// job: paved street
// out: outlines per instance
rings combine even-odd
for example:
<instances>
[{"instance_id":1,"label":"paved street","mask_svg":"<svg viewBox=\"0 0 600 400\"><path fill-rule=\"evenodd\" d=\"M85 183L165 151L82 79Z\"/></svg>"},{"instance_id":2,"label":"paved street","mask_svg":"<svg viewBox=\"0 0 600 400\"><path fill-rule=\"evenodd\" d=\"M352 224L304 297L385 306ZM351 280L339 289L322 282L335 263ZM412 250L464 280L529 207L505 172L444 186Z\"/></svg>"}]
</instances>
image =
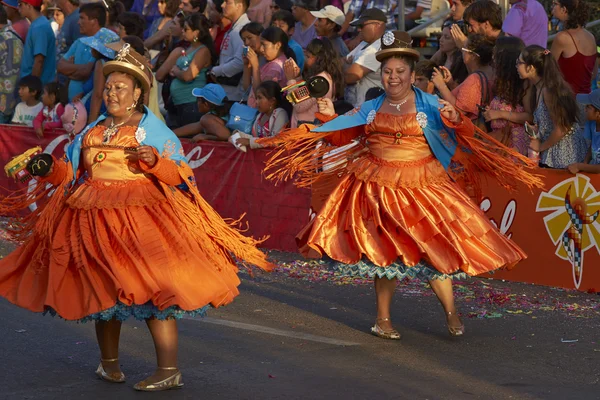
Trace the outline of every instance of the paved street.
<instances>
[{"instance_id":1,"label":"paved street","mask_svg":"<svg viewBox=\"0 0 600 400\"><path fill-rule=\"evenodd\" d=\"M130 387L154 368L154 351L151 339L144 323L129 321L123 326L120 359L128 382L124 384L110 384L99 380L93 375L99 360L92 324L76 324L38 315L16 308L4 300L0 301L0 329L2 362L0 366L0 399L286 399L600 399L600 341L599 296L521 284L474 280L459 291L458 303L468 331L464 338L452 339L446 333L442 309L426 287L417 283L399 286L395 300L393 320L404 337L398 342L381 340L367 333L374 320L374 296L370 284L342 284L303 278L287 270L272 274L259 274L256 278L243 277L242 293L231 306L210 312L209 318L183 320L180 324L180 362L185 384L183 390L151 394L137 393ZM514 303L520 298L531 299L531 304L551 298L554 305L538 304L534 310L506 311L512 304L490 304L490 310L502 310L477 319L485 305L471 289L494 293L510 293ZM583 313L580 306L585 305L591 312ZM287 261L291 261L290 255L281 255Z\"/></svg>"}]
</instances>

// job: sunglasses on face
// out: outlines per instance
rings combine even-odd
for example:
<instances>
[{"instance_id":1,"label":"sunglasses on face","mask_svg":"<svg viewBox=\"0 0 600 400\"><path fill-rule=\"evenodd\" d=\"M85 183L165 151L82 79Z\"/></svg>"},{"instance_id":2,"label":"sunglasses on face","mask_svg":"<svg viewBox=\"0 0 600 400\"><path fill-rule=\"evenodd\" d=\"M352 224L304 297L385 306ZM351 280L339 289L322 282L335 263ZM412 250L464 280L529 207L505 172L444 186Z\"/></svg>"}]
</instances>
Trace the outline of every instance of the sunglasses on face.
<instances>
[{"instance_id":1,"label":"sunglasses on face","mask_svg":"<svg viewBox=\"0 0 600 400\"><path fill-rule=\"evenodd\" d=\"M478 57L479 57L479 54L474 51L463 47L464 48L461 48L462 51L468 53L472 54Z\"/></svg>"}]
</instances>

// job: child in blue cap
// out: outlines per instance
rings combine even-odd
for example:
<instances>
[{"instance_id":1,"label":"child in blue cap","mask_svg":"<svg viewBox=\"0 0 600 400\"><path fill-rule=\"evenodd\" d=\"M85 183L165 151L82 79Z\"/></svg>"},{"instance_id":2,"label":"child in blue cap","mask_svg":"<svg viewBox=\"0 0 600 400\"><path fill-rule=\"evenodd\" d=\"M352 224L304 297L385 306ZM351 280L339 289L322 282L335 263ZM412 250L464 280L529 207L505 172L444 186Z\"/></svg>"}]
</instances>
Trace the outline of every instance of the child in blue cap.
<instances>
[{"instance_id":1,"label":"child in blue cap","mask_svg":"<svg viewBox=\"0 0 600 400\"><path fill-rule=\"evenodd\" d=\"M192 94L196 97L199 111L203 114L200 121L183 126L174 130L175 134L179 137L191 137L193 141L206 140L227 141L230 135L229 131L225 126L228 120L229 107L228 106L226 94L223 88L217 84L208 84L201 88L196 88L192 90Z\"/></svg>"},{"instance_id":2,"label":"child in blue cap","mask_svg":"<svg viewBox=\"0 0 600 400\"><path fill-rule=\"evenodd\" d=\"M589 144L591 144L585 159L585 163L575 163L568 166L568 170L574 174L578 172L600 173L600 88L588 94L580 94L576 95L578 103L585 105L585 114L587 121L584 127L584 136Z\"/></svg>"}]
</instances>

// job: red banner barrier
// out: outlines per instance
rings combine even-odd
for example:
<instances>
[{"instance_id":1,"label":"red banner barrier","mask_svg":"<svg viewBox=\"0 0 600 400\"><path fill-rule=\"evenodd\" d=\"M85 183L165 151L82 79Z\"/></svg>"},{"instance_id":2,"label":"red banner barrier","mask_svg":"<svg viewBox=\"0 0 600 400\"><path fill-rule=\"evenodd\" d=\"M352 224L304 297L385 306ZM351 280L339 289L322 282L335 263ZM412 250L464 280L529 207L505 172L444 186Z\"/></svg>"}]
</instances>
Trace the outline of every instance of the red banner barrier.
<instances>
[{"instance_id":1,"label":"red banner barrier","mask_svg":"<svg viewBox=\"0 0 600 400\"><path fill-rule=\"evenodd\" d=\"M263 179L262 172L268 154L268 150L252 150L245 153L238 151L230 143L204 142L200 144L182 140L183 148L195 175L201 194L223 217L238 218L241 214L246 213L245 221L250 225L247 234L255 237L270 236L263 246L288 251L296 251L295 236L309 220L310 198L310 191L297 189L289 182L276 185ZM0 125L0 161L3 166L14 156L22 153L26 150L39 145L46 151L59 158L63 155L68 141L67 135L62 131L46 132L44 139L38 139L31 128L8 125ZM11 191L25 186L8 178L2 173L0 177L0 186Z\"/></svg>"},{"instance_id":2,"label":"red banner barrier","mask_svg":"<svg viewBox=\"0 0 600 400\"><path fill-rule=\"evenodd\" d=\"M565 171L539 170L547 184L544 189L531 192L523 186L511 194L491 181L484 190L485 196L480 205L495 224L524 249L529 258L510 271L503 271L490 275L494 278L590 291L600 291L600 192L600 175L572 175ZM311 191L296 188L289 182L275 186L263 178L262 171L268 154L267 150L253 150L243 154L227 143L194 143L183 141L184 150L196 175L200 191L208 202L224 217L236 218L244 212L250 228L248 233L256 237L270 235L264 247L296 252L294 237L308 220L311 203ZM67 137L59 131L48 134L39 141L31 128L0 125L0 160L4 165L11 157L37 145L57 156L64 154ZM1 174L0 186L14 190L21 186ZM312 204L315 208L325 197L325 193L315 194ZM322 187L320 192L331 189Z\"/></svg>"}]
</instances>

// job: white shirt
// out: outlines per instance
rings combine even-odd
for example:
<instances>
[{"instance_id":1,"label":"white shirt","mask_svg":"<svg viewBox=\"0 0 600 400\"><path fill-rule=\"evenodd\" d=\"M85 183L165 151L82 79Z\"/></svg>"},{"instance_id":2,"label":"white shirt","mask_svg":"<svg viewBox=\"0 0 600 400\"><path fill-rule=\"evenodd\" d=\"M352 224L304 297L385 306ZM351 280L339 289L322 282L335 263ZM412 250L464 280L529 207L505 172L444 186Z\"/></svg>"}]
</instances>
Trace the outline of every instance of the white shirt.
<instances>
[{"instance_id":1,"label":"white shirt","mask_svg":"<svg viewBox=\"0 0 600 400\"><path fill-rule=\"evenodd\" d=\"M43 108L43 103L39 102L35 105L30 107L24 102L20 102L16 107L11 123L23 124L32 127L34 120Z\"/></svg>"},{"instance_id":2,"label":"white shirt","mask_svg":"<svg viewBox=\"0 0 600 400\"><path fill-rule=\"evenodd\" d=\"M347 101L356 107L360 106L365 100L365 95L368 90L373 87L382 87L380 72L380 62L376 60L375 54L380 50L380 41L379 39L371 44L363 41L346 57L352 57L354 63L371 70L355 84L347 87L345 97Z\"/></svg>"},{"instance_id":3,"label":"white shirt","mask_svg":"<svg viewBox=\"0 0 600 400\"><path fill-rule=\"evenodd\" d=\"M231 77L243 71L242 49L244 45L239 33L243 26L251 22L245 12L232 26L224 36L219 57L219 64L212 69L212 73L217 77ZM229 101L237 101L241 100L242 94L242 83L240 78L240 82L238 86L233 86L221 85L226 93Z\"/></svg>"}]
</instances>

